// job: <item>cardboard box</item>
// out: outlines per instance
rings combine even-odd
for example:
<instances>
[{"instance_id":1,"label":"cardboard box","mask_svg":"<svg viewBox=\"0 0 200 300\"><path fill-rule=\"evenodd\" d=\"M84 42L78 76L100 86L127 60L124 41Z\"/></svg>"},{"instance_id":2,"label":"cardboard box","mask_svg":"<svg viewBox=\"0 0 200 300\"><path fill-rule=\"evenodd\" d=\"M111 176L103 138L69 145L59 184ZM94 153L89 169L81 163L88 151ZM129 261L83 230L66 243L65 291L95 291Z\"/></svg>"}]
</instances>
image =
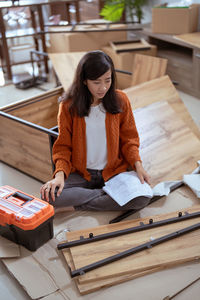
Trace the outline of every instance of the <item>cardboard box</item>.
<instances>
[{"instance_id":1,"label":"cardboard box","mask_svg":"<svg viewBox=\"0 0 200 300\"><path fill-rule=\"evenodd\" d=\"M154 7L152 10L152 32L156 33L171 34L175 35L176 34L180 34L193 32L197 31L198 25L198 5L192 5L188 7Z\"/></svg>"},{"instance_id":2,"label":"cardboard box","mask_svg":"<svg viewBox=\"0 0 200 300\"><path fill-rule=\"evenodd\" d=\"M78 32L60 33L50 34L50 46L48 49L48 53L58 53L75 52L86 51L97 50L107 45L110 41L117 40L121 41L127 39L127 31L105 31L101 32L97 29L104 29L104 27L101 28L102 25L97 25L100 27L95 27L97 31L95 32ZM121 29L126 28L124 25L115 25L115 29ZM62 29L58 28L59 27L54 27L50 30L57 31ZM84 28L79 28L79 27L75 30L84 30ZM67 30L69 29L64 27L62 30ZM85 29L91 29L91 25L90 27Z\"/></svg>"}]
</instances>

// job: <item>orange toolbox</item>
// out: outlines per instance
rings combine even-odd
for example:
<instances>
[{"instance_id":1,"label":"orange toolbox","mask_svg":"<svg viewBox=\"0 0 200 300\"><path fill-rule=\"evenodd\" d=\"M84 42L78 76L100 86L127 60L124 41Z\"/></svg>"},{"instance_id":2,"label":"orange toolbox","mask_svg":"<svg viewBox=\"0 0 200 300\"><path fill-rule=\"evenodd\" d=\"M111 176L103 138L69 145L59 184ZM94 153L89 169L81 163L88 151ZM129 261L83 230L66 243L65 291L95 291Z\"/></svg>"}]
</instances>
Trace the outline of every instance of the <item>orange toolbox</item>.
<instances>
[{"instance_id":1,"label":"orange toolbox","mask_svg":"<svg viewBox=\"0 0 200 300\"><path fill-rule=\"evenodd\" d=\"M9 186L2 186L0 189L0 235L18 244L22 245L28 249L34 251L46 242L53 237L53 224L54 208L49 203L34 197Z\"/></svg>"}]
</instances>

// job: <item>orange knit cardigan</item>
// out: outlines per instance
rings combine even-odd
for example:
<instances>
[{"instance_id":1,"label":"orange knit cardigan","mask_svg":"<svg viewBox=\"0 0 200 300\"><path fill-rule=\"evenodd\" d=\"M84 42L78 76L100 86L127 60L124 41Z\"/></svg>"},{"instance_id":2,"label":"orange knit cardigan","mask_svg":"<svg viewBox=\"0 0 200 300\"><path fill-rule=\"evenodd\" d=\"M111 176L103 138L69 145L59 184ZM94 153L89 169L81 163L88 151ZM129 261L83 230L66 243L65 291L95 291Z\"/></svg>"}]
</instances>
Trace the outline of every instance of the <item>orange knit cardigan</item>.
<instances>
[{"instance_id":1,"label":"orange knit cardigan","mask_svg":"<svg viewBox=\"0 0 200 300\"><path fill-rule=\"evenodd\" d=\"M129 99L124 92L117 90L117 93L121 100L123 111L117 114L111 114L106 111L106 120L107 154L107 164L102 173L103 178L106 181L113 176L119 173L126 171L129 166L133 168L136 161L141 160L139 154L139 138ZM84 117L72 116L68 109L68 102L62 102L59 106L58 121L59 135L53 146L53 161L55 165L55 169L54 176L57 172L62 170L67 178L71 172L77 172L89 181L90 179L90 174L86 168L86 126Z\"/></svg>"}]
</instances>

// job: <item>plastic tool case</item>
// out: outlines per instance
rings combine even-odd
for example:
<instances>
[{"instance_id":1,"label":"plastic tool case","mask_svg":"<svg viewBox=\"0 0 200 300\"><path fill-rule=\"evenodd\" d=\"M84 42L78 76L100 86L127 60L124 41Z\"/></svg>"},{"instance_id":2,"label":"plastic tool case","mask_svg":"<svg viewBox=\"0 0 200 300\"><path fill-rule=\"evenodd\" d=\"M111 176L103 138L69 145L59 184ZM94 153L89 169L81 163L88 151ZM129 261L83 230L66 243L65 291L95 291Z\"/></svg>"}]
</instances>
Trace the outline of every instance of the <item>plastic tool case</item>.
<instances>
[{"instance_id":1,"label":"plastic tool case","mask_svg":"<svg viewBox=\"0 0 200 300\"><path fill-rule=\"evenodd\" d=\"M15 189L15 188L8 186L2 186L0 189L0 235L18 244L22 245L28 249L34 251L46 242L53 237L53 222L54 210L53 206L46 202Z\"/></svg>"}]
</instances>

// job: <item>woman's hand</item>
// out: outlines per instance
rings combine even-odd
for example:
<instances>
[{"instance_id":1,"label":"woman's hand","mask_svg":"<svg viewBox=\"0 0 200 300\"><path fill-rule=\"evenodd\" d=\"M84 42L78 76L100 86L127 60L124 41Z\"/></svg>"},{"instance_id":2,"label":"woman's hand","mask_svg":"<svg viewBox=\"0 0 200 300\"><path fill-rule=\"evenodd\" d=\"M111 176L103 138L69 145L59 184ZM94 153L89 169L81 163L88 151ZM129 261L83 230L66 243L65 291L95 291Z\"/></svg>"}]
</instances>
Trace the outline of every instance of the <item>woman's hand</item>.
<instances>
[{"instance_id":1,"label":"woman's hand","mask_svg":"<svg viewBox=\"0 0 200 300\"><path fill-rule=\"evenodd\" d=\"M58 197L61 193L63 189L64 185L64 172L62 171L58 171L60 172L56 173L55 178L49 181L42 186L40 190L41 196L42 199L48 201L49 203L49 194L50 194L53 201L55 201L55 190L57 186L58 188L57 195Z\"/></svg>"},{"instance_id":2,"label":"woman's hand","mask_svg":"<svg viewBox=\"0 0 200 300\"><path fill-rule=\"evenodd\" d=\"M141 161L136 161L135 166L137 174L142 184L143 184L145 180L148 184L150 184L150 177L146 171L144 169L142 165Z\"/></svg>"}]
</instances>

